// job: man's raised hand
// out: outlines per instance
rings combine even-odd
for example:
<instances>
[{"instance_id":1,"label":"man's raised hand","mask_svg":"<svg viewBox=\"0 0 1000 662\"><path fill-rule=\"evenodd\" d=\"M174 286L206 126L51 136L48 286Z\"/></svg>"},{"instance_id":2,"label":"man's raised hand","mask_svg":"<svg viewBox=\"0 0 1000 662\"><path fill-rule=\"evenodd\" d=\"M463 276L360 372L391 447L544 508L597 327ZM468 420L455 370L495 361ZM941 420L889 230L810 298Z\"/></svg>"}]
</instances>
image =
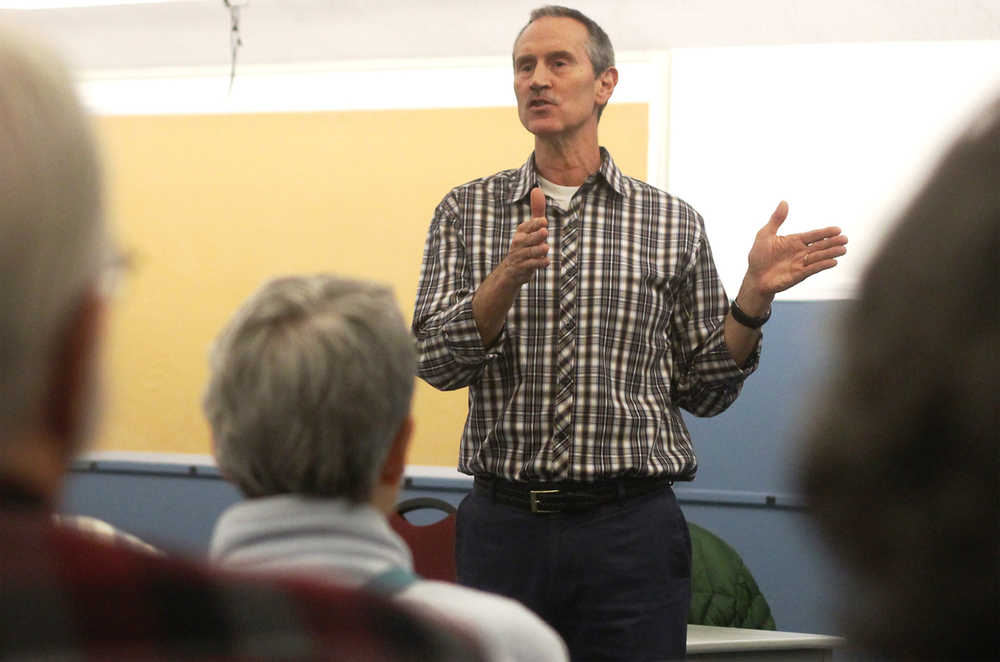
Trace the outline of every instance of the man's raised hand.
<instances>
[{"instance_id":1,"label":"man's raised hand","mask_svg":"<svg viewBox=\"0 0 1000 662\"><path fill-rule=\"evenodd\" d=\"M551 262L548 256L549 247L547 242L548 232L547 228L545 195L539 187L532 189L530 194L531 218L517 226L507 257L503 261L507 276L519 287L528 281L536 270L544 268Z\"/></svg>"},{"instance_id":2,"label":"man's raised hand","mask_svg":"<svg viewBox=\"0 0 1000 662\"><path fill-rule=\"evenodd\" d=\"M776 293L788 289L816 273L834 267L837 263L836 258L846 254L847 239L838 227L829 227L791 235L781 236L776 233L788 214L788 203L782 200L765 226L759 230L748 257L749 265L747 276L761 294L772 296Z\"/></svg>"}]
</instances>

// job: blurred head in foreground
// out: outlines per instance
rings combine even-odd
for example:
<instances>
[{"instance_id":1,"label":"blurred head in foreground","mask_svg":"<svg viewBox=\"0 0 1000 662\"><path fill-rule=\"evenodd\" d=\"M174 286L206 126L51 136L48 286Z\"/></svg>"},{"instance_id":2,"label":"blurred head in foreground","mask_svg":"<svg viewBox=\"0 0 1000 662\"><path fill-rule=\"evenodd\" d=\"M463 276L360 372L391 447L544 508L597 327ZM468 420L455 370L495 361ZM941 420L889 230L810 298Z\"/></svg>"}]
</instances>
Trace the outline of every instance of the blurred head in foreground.
<instances>
[{"instance_id":1,"label":"blurred head in foreground","mask_svg":"<svg viewBox=\"0 0 1000 662\"><path fill-rule=\"evenodd\" d=\"M1000 565L998 476L1000 471L1000 204L1000 98L984 111L953 147L904 214L866 274L860 296L846 321L839 368L807 439L802 483L827 540L851 573L855 588L845 614L847 633L854 643L892 658L993 658L1000 649Z\"/></svg>"},{"instance_id":2,"label":"blurred head in foreground","mask_svg":"<svg viewBox=\"0 0 1000 662\"><path fill-rule=\"evenodd\" d=\"M70 459L87 439L94 409L104 302L107 246L102 215L100 171L93 136L67 73L45 47L0 28L0 587L0 656L4 659L122 659L165 660L326 659L400 661L435 660L482 660L477 641L364 592L316 584L243 577L182 560L157 557L125 546L114 546L53 524L51 514Z\"/></svg>"},{"instance_id":3,"label":"blurred head in foreground","mask_svg":"<svg viewBox=\"0 0 1000 662\"><path fill-rule=\"evenodd\" d=\"M103 217L100 168L93 133L65 68L47 48L0 26L0 477L18 483L47 501L52 499L60 484L65 464L87 439L94 412L95 388L103 302L101 282L108 253Z\"/></svg>"}]
</instances>

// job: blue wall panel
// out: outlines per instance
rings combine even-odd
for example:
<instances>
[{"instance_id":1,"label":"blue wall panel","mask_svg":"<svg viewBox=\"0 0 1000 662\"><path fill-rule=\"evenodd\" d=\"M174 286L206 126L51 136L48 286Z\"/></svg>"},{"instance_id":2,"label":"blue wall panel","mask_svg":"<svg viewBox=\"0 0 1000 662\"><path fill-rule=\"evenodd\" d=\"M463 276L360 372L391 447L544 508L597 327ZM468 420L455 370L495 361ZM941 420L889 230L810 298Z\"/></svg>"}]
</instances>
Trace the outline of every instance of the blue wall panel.
<instances>
[{"instance_id":1,"label":"blue wall panel","mask_svg":"<svg viewBox=\"0 0 1000 662\"><path fill-rule=\"evenodd\" d=\"M794 493L796 489L793 467L803 421L817 405L817 391L835 363L835 352L832 348L846 305L843 301L829 302L777 302L771 320L765 326L761 361L758 369L745 383L741 395L731 407L718 416L701 419L686 414L685 419L691 432L700 469L693 484L696 488L772 493Z\"/></svg>"}]
</instances>

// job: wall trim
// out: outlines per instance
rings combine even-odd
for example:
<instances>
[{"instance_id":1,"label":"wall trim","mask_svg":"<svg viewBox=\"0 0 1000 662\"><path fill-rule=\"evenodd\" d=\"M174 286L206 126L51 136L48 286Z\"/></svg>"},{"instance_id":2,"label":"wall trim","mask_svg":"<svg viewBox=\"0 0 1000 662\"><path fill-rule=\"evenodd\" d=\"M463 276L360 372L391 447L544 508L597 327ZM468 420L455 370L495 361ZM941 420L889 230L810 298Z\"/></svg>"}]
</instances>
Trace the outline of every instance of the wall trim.
<instances>
[{"instance_id":1,"label":"wall trim","mask_svg":"<svg viewBox=\"0 0 1000 662\"><path fill-rule=\"evenodd\" d=\"M80 474L140 475L224 480L210 455L120 451L96 451L83 454L71 464L70 472ZM679 502L717 506L804 509L804 499L798 494L710 489L701 489L680 484L673 487ZM404 489L452 492L468 492L473 487L473 478L448 467L421 465L407 465Z\"/></svg>"}]
</instances>

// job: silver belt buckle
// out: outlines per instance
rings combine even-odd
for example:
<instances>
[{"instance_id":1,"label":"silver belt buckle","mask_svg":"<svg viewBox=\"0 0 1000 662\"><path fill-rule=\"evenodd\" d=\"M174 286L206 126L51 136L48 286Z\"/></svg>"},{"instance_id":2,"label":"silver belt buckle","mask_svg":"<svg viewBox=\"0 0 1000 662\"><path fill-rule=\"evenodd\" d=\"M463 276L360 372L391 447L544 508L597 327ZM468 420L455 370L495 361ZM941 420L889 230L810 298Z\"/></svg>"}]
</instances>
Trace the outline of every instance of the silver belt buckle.
<instances>
[{"instance_id":1,"label":"silver belt buckle","mask_svg":"<svg viewBox=\"0 0 1000 662\"><path fill-rule=\"evenodd\" d=\"M556 513L561 511L555 510L549 510L541 508L539 504L538 497L539 495L548 494L557 494L561 491L557 489L550 489L546 490L529 490L530 508L532 513L544 514L547 513Z\"/></svg>"}]
</instances>

